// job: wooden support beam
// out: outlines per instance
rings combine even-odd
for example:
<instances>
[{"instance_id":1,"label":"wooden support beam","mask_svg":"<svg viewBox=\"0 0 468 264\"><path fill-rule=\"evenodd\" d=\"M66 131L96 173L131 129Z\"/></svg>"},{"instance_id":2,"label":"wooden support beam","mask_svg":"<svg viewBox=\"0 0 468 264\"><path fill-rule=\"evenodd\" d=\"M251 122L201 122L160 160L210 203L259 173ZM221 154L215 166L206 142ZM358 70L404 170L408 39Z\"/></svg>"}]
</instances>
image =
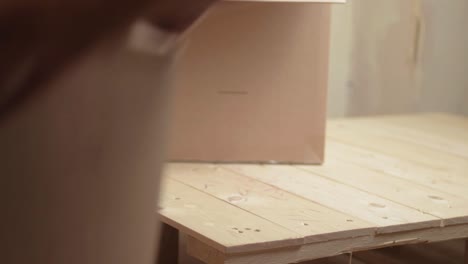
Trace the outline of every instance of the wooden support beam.
<instances>
[{"instance_id":1,"label":"wooden support beam","mask_svg":"<svg viewBox=\"0 0 468 264\"><path fill-rule=\"evenodd\" d=\"M155 264L177 264L179 256L178 257L179 249L178 251L179 243L179 231L175 228L166 224L162 224L161 237L159 251L158 260Z\"/></svg>"},{"instance_id":2,"label":"wooden support beam","mask_svg":"<svg viewBox=\"0 0 468 264\"><path fill-rule=\"evenodd\" d=\"M465 241L465 253L464 260L464 264L468 264L468 239L466 240Z\"/></svg>"}]
</instances>

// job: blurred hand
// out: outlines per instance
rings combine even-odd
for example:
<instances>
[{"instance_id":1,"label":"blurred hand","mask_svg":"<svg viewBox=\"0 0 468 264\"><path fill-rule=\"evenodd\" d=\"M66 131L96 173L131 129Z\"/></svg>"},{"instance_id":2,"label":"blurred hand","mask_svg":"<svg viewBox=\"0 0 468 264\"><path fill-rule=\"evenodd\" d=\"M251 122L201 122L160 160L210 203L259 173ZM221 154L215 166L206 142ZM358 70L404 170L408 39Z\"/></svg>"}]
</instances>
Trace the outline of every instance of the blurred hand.
<instances>
[{"instance_id":1,"label":"blurred hand","mask_svg":"<svg viewBox=\"0 0 468 264\"><path fill-rule=\"evenodd\" d=\"M27 99L31 99L36 93L43 89L43 84L58 75L62 69L75 60L91 46L101 39L106 38L129 25L137 19L143 17L148 19L157 26L169 31L180 32L186 29L217 0L40 0L0 0L0 57L2 61L0 65L0 121L8 112Z\"/></svg>"}]
</instances>

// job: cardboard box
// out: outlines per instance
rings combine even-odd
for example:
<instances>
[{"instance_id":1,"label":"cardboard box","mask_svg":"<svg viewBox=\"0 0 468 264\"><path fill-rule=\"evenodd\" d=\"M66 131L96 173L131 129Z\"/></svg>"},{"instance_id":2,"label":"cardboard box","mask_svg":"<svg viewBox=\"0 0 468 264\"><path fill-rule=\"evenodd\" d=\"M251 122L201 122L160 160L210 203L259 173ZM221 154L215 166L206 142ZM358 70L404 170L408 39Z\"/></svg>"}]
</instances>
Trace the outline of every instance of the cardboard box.
<instances>
[{"instance_id":1,"label":"cardboard box","mask_svg":"<svg viewBox=\"0 0 468 264\"><path fill-rule=\"evenodd\" d=\"M326 3L286 2L220 2L190 35L188 45L177 68L171 116L169 160L178 161L239 162L297 163L315 164L323 162L324 146L329 49L330 5Z\"/></svg>"}]
</instances>

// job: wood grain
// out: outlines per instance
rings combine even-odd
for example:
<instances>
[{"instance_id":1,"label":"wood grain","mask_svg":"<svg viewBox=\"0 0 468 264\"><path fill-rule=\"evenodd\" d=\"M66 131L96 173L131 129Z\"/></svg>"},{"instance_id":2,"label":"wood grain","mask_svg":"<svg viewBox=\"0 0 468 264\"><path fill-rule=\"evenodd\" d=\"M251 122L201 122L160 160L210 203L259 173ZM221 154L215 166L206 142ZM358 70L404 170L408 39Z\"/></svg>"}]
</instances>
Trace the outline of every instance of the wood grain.
<instances>
[{"instance_id":1,"label":"wood grain","mask_svg":"<svg viewBox=\"0 0 468 264\"><path fill-rule=\"evenodd\" d=\"M358 147L371 150L410 161L418 163L431 168L438 169L454 170L460 172L464 171L468 169L468 162L462 157L448 153L441 154L441 152L432 148L418 144L413 141L402 141L397 138L377 134L349 123L339 122L328 122L328 132L327 137L332 140ZM461 135L455 137L462 139ZM453 132L460 132L454 129Z\"/></svg>"},{"instance_id":2,"label":"wood grain","mask_svg":"<svg viewBox=\"0 0 468 264\"><path fill-rule=\"evenodd\" d=\"M221 251L226 253L230 253L250 251L297 245L303 242L302 236L296 233L257 216L197 190L172 179L166 179L165 184L163 187L165 193L162 197L160 214L165 222L187 234L194 236ZM244 226L252 229L248 231L240 233L237 229L244 228ZM255 230L260 230L260 232L255 232Z\"/></svg>"},{"instance_id":3,"label":"wood grain","mask_svg":"<svg viewBox=\"0 0 468 264\"><path fill-rule=\"evenodd\" d=\"M465 191L468 186L468 179L465 175L448 170L436 170L420 164L415 163L373 151L343 144L330 140L327 143L327 160L339 160L344 163L351 163L370 169L407 180L415 182L441 191L456 190L452 194L466 198L468 194Z\"/></svg>"},{"instance_id":4,"label":"wood grain","mask_svg":"<svg viewBox=\"0 0 468 264\"><path fill-rule=\"evenodd\" d=\"M396 124L392 124L384 118L379 119L365 118L361 118L357 119L353 119L351 124L348 120L341 120L333 121L331 124L338 126L343 125L351 125L353 129L358 129L363 133L370 133L395 139L405 143L416 144L446 153L459 156L464 158L468 158L468 144L465 136L461 135L453 137L449 136L445 136L432 132L432 129L423 130L417 129L417 126L413 127L407 127ZM439 116L434 115L432 119L434 123L430 124L431 127L438 126L437 123L441 126L447 126L446 122L437 122ZM467 130L468 126L462 126L462 120L456 120L461 130Z\"/></svg>"},{"instance_id":5,"label":"wood grain","mask_svg":"<svg viewBox=\"0 0 468 264\"><path fill-rule=\"evenodd\" d=\"M286 165L224 165L225 167L242 174L276 187L342 212L354 217L358 217L368 222L372 223L377 226L376 232L383 233L414 229L441 226L440 218L423 213L419 211L378 196L320 176L314 175L302 170Z\"/></svg>"},{"instance_id":6,"label":"wood grain","mask_svg":"<svg viewBox=\"0 0 468 264\"><path fill-rule=\"evenodd\" d=\"M464 130L468 128L467 118L437 114L410 116L394 116L337 120L329 122L329 136L327 140L327 162L322 166L288 165L224 164L176 163L168 165L166 173L166 190L163 196L162 219L188 235L187 247L188 253L209 264L227 263L234 264L266 263L273 264L284 264L397 246L468 238L468 176L465 169L468 165ZM357 260L380 263L384 256L379 251L356 254ZM434 250L430 260L442 259ZM405 263L399 258L389 258L396 263ZM342 261L343 257L324 262ZM408 259L414 259L410 253Z\"/></svg>"},{"instance_id":7,"label":"wood grain","mask_svg":"<svg viewBox=\"0 0 468 264\"><path fill-rule=\"evenodd\" d=\"M443 225L468 223L468 200L457 196L451 195L455 190L449 189L444 192L440 191L402 179L395 177L376 171L364 168L338 160L329 159L323 166L298 166L298 167L330 179L356 188L395 202L421 212L443 219Z\"/></svg>"},{"instance_id":8,"label":"wood grain","mask_svg":"<svg viewBox=\"0 0 468 264\"><path fill-rule=\"evenodd\" d=\"M171 164L167 172L170 177L236 206L302 235L306 243L325 241L344 238L371 235L375 230L375 226L358 218L336 211L317 203L308 200L275 187L235 173L215 165L195 164ZM238 232L244 232L257 231L245 226L240 226Z\"/></svg>"}]
</instances>

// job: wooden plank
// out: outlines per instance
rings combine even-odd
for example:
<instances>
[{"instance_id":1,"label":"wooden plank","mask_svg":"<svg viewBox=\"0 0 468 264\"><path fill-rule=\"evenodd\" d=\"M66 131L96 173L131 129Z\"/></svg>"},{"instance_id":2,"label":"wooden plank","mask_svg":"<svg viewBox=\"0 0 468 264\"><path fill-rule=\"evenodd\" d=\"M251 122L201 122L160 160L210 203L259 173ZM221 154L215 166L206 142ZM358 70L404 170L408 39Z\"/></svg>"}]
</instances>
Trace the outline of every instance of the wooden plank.
<instances>
[{"instance_id":1,"label":"wooden plank","mask_svg":"<svg viewBox=\"0 0 468 264\"><path fill-rule=\"evenodd\" d=\"M394 121L397 123L405 124L405 126L417 128L420 124L425 124L424 126L431 126L437 127L442 126L442 128L447 127L461 131L468 129L468 117L466 116L447 113L422 113L424 114L411 115L389 116L385 116L381 118L377 117L373 117L372 119L376 119Z\"/></svg>"},{"instance_id":2,"label":"wooden plank","mask_svg":"<svg viewBox=\"0 0 468 264\"><path fill-rule=\"evenodd\" d=\"M206 263L202 261L197 258L193 257L192 255L187 252L187 244L188 236L185 234L181 233L180 235L179 252L179 263L175 263L178 264L204 264Z\"/></svg>"},{"instance_id":3,"label":"wooden plank","mask_svg":"<svg viewBox=\"0 0 468 264\"><path fill-rule=\"evenodd\" d=\"M187 235L187 254L207 264L220 264L224 263L226 258L226 254L214 248L207 244L202 242L195 238Z\"/></svg>"},{"instance_id":4,"label":"wooden plank","mask_svg":"<svg viewBox=\"0 0 468 264\"><path fill-rule=\"evenodd\" d=\"M363 167L367 168L400 178L418 183L443 192L450 190L451 194L468 199L468 192L466 191L468 187L468 176L466 173L462 174L444 170L437 170L431 169L417 163L407 161L373 151L343 144L332 140L327 140L327 155L326 160L334 159L338 159L346 163L353 163Z\"/></svg>"},{"instance_id":5,"label":"wooden plank","mask_svg":"<svg viewBox=\"0 0 468 264\"><path fill-rule=\"evenodd\" d=\"M419 130L414 128L402 126L394 123L388 122L386 118L357 118L359 119L345 120L338 120L330 121L331 126L335 127L338 126L350 126L358 133L370 133L385 137L396 139L400 141L423 146L439 151L459 156L468 159L468 141L464 138L451 137L443 136L431 133L431 130ZM460 125L461 122L455 123ZM468 131L468 126L465 130ZM437 124L433 124L434 127ZM454 126L456 124L450 124Z\"/></svg>"},{"instance_id":6,"label":"wooden plank","mask_svg":"<svg viewBox=\"0 0 468 264\"><path fill-rule=\"evenodd\" d=\"M436 122L436 124L438 124L453 127L459 129L463 131L464 130L466 131L468 128L468 116L457 115L446 113L431 113L433 114L429 114L429 116L431 120L431 122Z\"/></svg>"},{"instance_id":7,"label":"wooden plank","mask_svg":"<svg viewBox=\"0 0 468 264\"><path fill-rule=\"evenodd\" d=\"M253 251L297 245L303 243L303 238L298 234L245 211L225 202L171 179L166 179L163 185L163 194L160 204L162 208L160 214L163 222L173 226L189 235L194 236L222 252L231 253ZM237 230L241 228L248 227L252 230L241 233Z\"/></svg>"},{"instance_id":8,"label":"wooden plank","mask_svg":"<svg viewBox=\"0 0 468 264\"><path fill-rule=\"evenodd\" d=\"M297 166L300 168L327 178L374 194L420 211L443 219L443 224L448 225L468 223L468 199L464 199L450 194L453 190L447 190L443 192L421 185L376 171L365 168L341 160L330 159L322 166Z\"/></svg>"},{"instance_id":9,"label":"wooden plank","mask_svg":"<svg viewBox=\"0 0 468 264\"><path fill-rule=\"evenodd\" d=\"M414 129L435 135L451 139L452 138L465 141L468 141L468 133L466 133L468 125L468 118L460 116L449 115L445 114L424 114L420 115L396 116L389 116L380 118L378 117L373 117L376 119L384 119L386 123Z\"/></svg>"},{"instance_id":10,"label":"wooden plank","mask_svg":"<svg viewBox=\"0 0 468 264\"><path fill-rule=\"evenodd\" d=\"M388 137L382 136L363 130L357 128L349 122L341 123L331 121L328 124L328 138L349 145L357 146L363 148L379 152L405 160L416 162L436 170L450 170L460 174L468 170L468 164L467 160L459 156L441 152L428 147L419 145L413 142L402 141L393 137Z\"/></svg>"},{"instance_id":11,"label":"wooden plank","mask_svg":"<svg viewBox=\"0 0 468 264\"><path fill-rule=\"evenodd\" d=\"M358 218L341 213L324 206L292 194L275 187L210 164L177 163L168 165L167 176L230 203L234 205L304 236L304 243L309 243L351 237L370 235L374 232L376 226ZM250 232L251 230L244 225L239 227L239 232Z\"/></svg>"},{"instance_id":12,"label":"wooden plank","mask_svg":"<svg viewBox=\"0 0 468 264\"><path fill-rule=\"evenodd\" d=\"M466 170L465 144L460 134L468 123L456 117L432 115L419 122L413 122L425 128L432 124L446 124L441 132L429 133L410 124L386 123L386 119L403 120L394 117L350 123L346 121L334 122L345 126L345 140L328 139L327 163L323 167L272 165L239 165L179 164L170 166L170 186L176 184L177 188L166 192L162 214L166 222L177 225L190 235L188 250L200 259L212 264L227 263L238 264L259 263L283 264L384 247L438 241L468 237L468 196L464 191L468 185ZM267 235L251 236L256 242L244 238L254 227L237 227L238 223L251 223L253 218L259 229L268 224ZM362 223L377 227L375 235L360 235L353 237L352 232L366 230ZM369 138L376 144L382 139L384 146L375 146L362 140L356 145L352 137ZM430 165L430 159L418 157L419 151L424 149L433 159L438 152L440 158ZM341 221L347 216L354 216L350 225L358 228L342 226ZM300 225L316 221L314 225ZM284 234L276 236L278 230ZM441 218L447 220L441 225ZM341 129L338 125L333 131ZM176 193L181 196L169 196Z\"/></svg>"},{"instance_id":13,"label":"wooden plank","mask_svg":"<svg viewBox=\"0 0 468 264\"><path fill-rule=\"evenodd\" d=\"M230 255L226 255L223 263L236 264L267 263L272 264L278 264L297 263L303 261L310 260L339 255L352 252L358 252L375 249L388 247L450 240L468 238L468 225L456 225L442 228L432 228L387 234L378 235L373 237L366 237L352 238L341 240L337 240L321 243L306 244L299 247L294 247L271 251L254 252L250 254ZM197 241L191 241L191 243L200 243ZM206 262L209 264L219 264L215 263Z\"/></svg>"},{"instance_id":14,"label":"wooden plank","mask_svg":"<svg viewBox=\"0 0 468 264\"><path fill-rule=\"evenodd\" d=\"M241 165L231 164L221 166L231 170L305 198L309 200L347 214L353 216L360 218L377 226L376 232L383 233L440 226L442 221L438 218L421 212L369 193L337 182L323 177L317 176L305 171L286 165Z\"/></svg>"}]
</instances>

